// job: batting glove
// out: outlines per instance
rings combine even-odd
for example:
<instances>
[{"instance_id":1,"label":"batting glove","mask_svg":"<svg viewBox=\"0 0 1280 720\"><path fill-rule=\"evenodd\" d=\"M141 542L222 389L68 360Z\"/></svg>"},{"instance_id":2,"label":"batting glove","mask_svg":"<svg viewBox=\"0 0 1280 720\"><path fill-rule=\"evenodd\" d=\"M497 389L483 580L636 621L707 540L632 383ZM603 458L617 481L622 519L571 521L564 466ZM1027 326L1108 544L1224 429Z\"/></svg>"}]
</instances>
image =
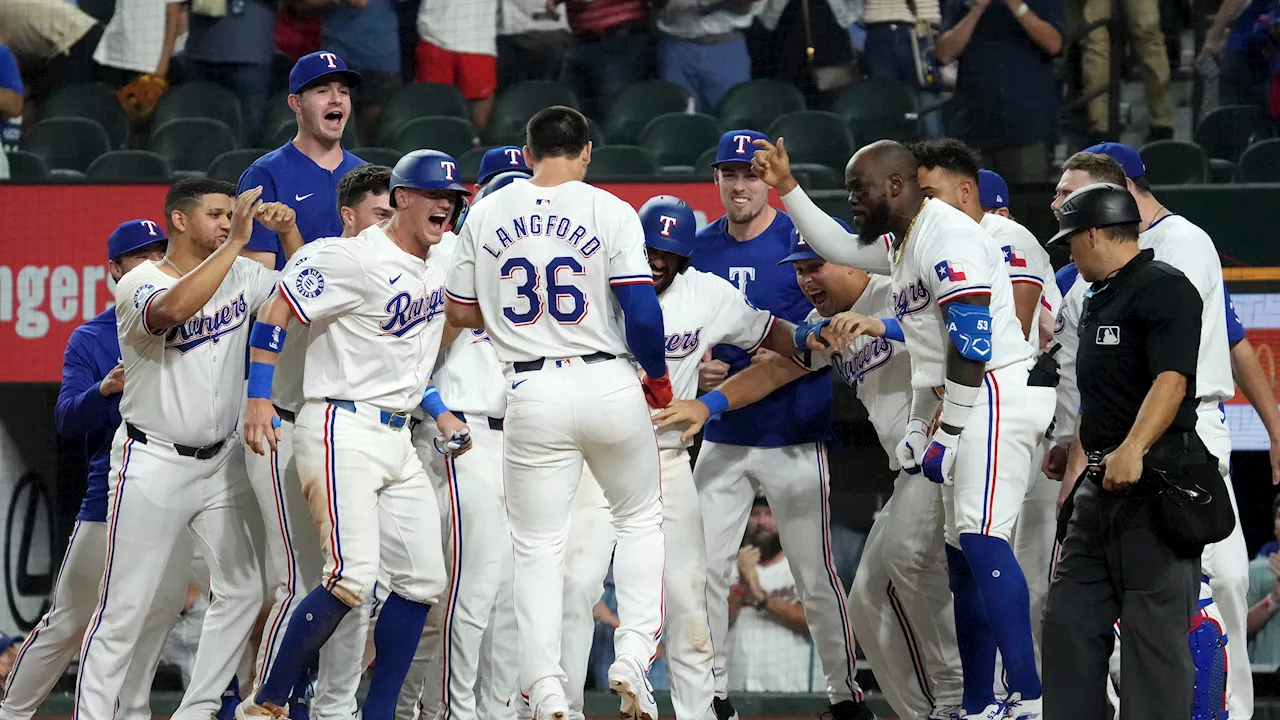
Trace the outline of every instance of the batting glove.
<instances>
[{"instance_id":1,"label":"batting glove","mask_svg":"<svg viewBox=\"0 0 1280 720\"><path fill-rule=\"evenodd\" d=\"M921 465L925 475L930 481L948 486L953 484L953 468L956 455L959 436L939 428L934 434L931 442L927 448L921 461Z\"/></svg>"},{"instance_id":2,"label":"batting glove","mask_svg":"<svg viewBox=\"0 0 1280 720\"><path fill-rule=\"evenodd\" d=\"M658 409L666 408L671 402L673 398L673 388L668 375L658 378L646 376L641 382L643 391L646 401L651 408Z\"/></svg>"},{"instance_id":3,"label":"batting glove","mask_svg":"<svg viewBox=\"0 0 1280 720\"><path fill-rule=\"evenodd\" d=\"M921 471L918 459L929 445L926 423L922 420L917 418L912 418L908 422L904 438L895 449L896 456L902 469L913 476Z\"/></svg>"},{"instance_id":4,"label":"batting glove","mask_svg":"<svg viewBox=\"0 0 1280 720\"><path fill-rule=\"evenodd\" d=\"M468 429L464 429L453 433L445 445L446 450L450 453L456 453L471 445L471 437Z\"/></svg>"}]
</instances>

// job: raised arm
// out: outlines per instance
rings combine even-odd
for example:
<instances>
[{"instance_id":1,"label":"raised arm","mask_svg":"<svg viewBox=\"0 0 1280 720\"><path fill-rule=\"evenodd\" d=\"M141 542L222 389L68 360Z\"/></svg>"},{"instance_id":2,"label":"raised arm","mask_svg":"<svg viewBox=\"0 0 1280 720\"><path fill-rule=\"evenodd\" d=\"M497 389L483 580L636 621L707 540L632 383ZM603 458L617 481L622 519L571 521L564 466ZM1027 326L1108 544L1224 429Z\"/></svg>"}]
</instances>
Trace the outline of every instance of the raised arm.
<instances>
[{"instance_id":1,"label":"raised arm","mask_svg":"<svg viewBox=\"0 0 1280 720\"><path fill-rule=\"evenodd\" d=\"M675 400L666 408L655 415L653 419L659 430L676 425L688 425L681 436L683 442L695 436L711 416L738 409L759 401L777 389L810 372L792 358L777 356L768 362L754 363L728 379L716 389L695 400Z\"/></svg>"},{"instance_id":2,"label":"raised arm","mask_svg":"<svg viewBox=\"0 0 1280 720\"><path fill-rule=\"evenodd\" d=\"M87 434L107 424L111 405L117 402L123 387L123 367L117 366L105 378L99 379L94 367L87 360L80 347L87 336L80 333L74 333L68 343L64 358L61 384L55 406L55 429L64 439Z\"/></svg>"}]
</instances>

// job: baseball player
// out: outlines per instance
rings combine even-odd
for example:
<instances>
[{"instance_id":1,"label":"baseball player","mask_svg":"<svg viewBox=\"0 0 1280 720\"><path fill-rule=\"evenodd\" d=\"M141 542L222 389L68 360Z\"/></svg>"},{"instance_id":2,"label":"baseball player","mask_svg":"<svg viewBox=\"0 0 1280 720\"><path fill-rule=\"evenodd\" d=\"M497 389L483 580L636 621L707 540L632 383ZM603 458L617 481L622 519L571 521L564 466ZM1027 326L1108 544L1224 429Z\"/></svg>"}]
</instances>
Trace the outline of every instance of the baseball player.
<instances>
[{"instance_id":1,"label":"baseball player","mask_svg":"<svg viewBox=\"0 0 1280 720\"><path fill-rule=\"evenodd\" d=\"M979 170L978 179L979 202L982 207L983 212L997 214L1007 218L1011 218L1009 207L1009 190L1006 182L999 174L991 170L983 168Z\"/></svg>"},{"instance_id":2,"label":"baseball player","mask_svg":"<svg viewBox=\"0 0 1280 720\"><path fill-rule=\"evenodd\" d=\"M246 453L246 467L264 519L269 585L273 598L257 650L255 677L268 677L281 647L281 640L293 614L308 590L320 584L323 561L320 541L303 494L294 453L294 430L296 417L304 402L303 382L308 326L291 320L274 379L271 399L280 422L277 446L269 454ZM322 649L322 667L310 705L310 715L320 720L338 720L355 713L355 693L363 668L361 664L369 613L352 613L340 624L336 639ZM337 216L343 221L343 238L350 238L391 215L389 196L390 167L365 164L352 169L338 184ZM308 243L292 257L286 267L292 269L310 260L321 246L335 240L325 239ZM309 674L293 689L292 716L302 710L295 699L306 696Z\"/></svg>"},{"instance_id":3,"label":"baseball player","mask_svg":"<svg viewBox=\"0 0 1280 720\"><path fill-rule=\"evenodd\" d=\"M68 341L63 364L63 377L55 410L56 429L65 439L84 439L89 459L88 485L59 570L51 606L18 650L0 702L0 720L30 720L77 653L95 607L96 590L103 576L107 530L107 502L111 439L120 423L119 403L125 380L116 328L116 308L112 306L74 331ZM190 537L180 537L153 601L122 687L120 717L126 720L150 719L150 688L167 634L183 607L191 549ZM163 226L150 220L140 219L123 223L107 238L108 269L116 283L135 266L163 258L168 241Z\"/></svg>"},{"instance_id":4,"label":"baseball player","mask_svg":"<svg viewBox=\"0 0 1280 720\"><path fill-rule=\"evenodd\" d=\"M465 218L467 191L456 181L457 163L452 157L434 150L418 150L403 157L392 172L390 191L394 217L384 225L371 226L352 239L328 242L283 276L260 313L252 336L245 429L247 445L258 455L277 448L279 419L270 401L273 375L291 314L309 327L303 384L304 403L295 420L294 443L298 477L319 534L324 560L321 583L299 603L284 634L271 671L237 709L237 717L281 717L295 680L350 612L368 598L381 567L389 577L389 592L380 607L374 640L377 662L362 716L390 720L431 604L437 601L445 583L437 510L425 470L414 451L406 428L410 409L431 399L427 383L444 333L442 284L449 259L439 242ZM466 431L466 426L449 414L433 411L446 438Z\"/></svg>"},{"instance_id":5,"label":"baseball player","mask_svg":"<svg viewBox=\"0 0 1280 720\"><path fill-rule=\"evenodd\" d=\"M165 202L169 240L167 253L159 263L143 262L122 277L115 291L118 335L126 382L120 402L121 422L112 443L105 563L98 603L83 640L73 716L82 720L111 720L126 670L175 547L192 532L210 568L213 600L206 614L190 683L174 718L207 718L220 710L222 693L232 679L261 606L262 581L247 522L253 503L250 487L228 468L237 434L249 318L269 294L276 273L237 255L247 242L255 219L293 238L293 211L278 203L261 203L257 187L234 198L231 184L201 178L174 183Z\"/></svg>"},{"instance_id":6,"label":"baseball player","mask_svg":"<svg viewBox=\"0 0 1280 720\"><path fill-rule=\"evenodd\" d=\"M943 512L941 488L919 476L900 472L894 493L873 524L850 595L851 616L861 644L894 711L901 718L950 720L959 717L962 687L943 551ZM735 409L763 396L821 366L831 366L865 404L893 469L899 470L894 450L903 435L909 411L911 363L892 315L890 279L824 262L796 232L793 238L793 252L783 262L793 266L799 286L815 304L810 323L835 316L833 328L847 322L867 324L879 316L896 331L878 330L841 345L839 351L824 350L811 353L808 362L778 357L749 367L697 401L678 401L655 418L662 427L688 422L687 437L696 432L721 404Z\"/></svg>"},{"instance_id":7,"label":"baseball player","mask_svg":"<svg viewBox=\"0 0 1280 720\"><path fill-rule=\"evenodd\" d=\"M763 487L779 526L781 542L795 574L796 588L826 676L827 693L835 720L848 720L871 717L855 679L855 645L844 593L832 555L829 526L827 443L831 438L829 415L832 388L826 369L806 376L747 409L726 413L708 424L694 474L704 515L708 562L707 593L715 661L718 720L727 720L735 713L727 700L728 596L734 564L757 485ZM725 132L719 141L713 175L727 215L701 229L691 264L697 270L722 276L740 289L754 305L792 323L801 323L813 307L797 287L792 269L777 262L790 253L791 217L767 205L769 188L750 168L756 141L765 137L752 129ZM713 360L703 365L700 379L706 390L750 364L750 355L738 347L722 346L713 349Z\"/></svg>"},{"instance_id":8,"label":"baseball player","mask_svg":"<svg viewBox=\"0 0 1280 720\"><path fill-rule=\"evenodd\" d=\"M525 161L523 148L513 145L507 145L490 149L484 153L479 166L477 184L477 195L499 174L509 172L517 172L528 176L533 173Z\"/></svg>"},{"instance_id":9,"label":"baseball player","mask_svg":"<svg viewBox=\"0 0 1280 720\"><path fill-rule=\"evenodd\" d=\"M321 50L304 56L296 62L289 75L289 105L297 120L298 134L280 147L256 160L239 178L239 192L261 185L264 202L279 201L295 210L298 230L304 242L343 234L343 225L333 211L338 204L337 189L340 181L350 170L365 162L341 147L344 130L352 114L350 91L359 85L362 76L349 68L337 53ZM243 254L275 270L283 269L286 258L276 233L265 227L257 227Z\"/></svg>"},{"instance_id":10,"label":"baseball player","mask_svg":"<svg viewBox=\"0 0 1280 720\"><path fill-rule=\"evenodd\" d=\"M738 289L721 277L688 268L696 240L696 219L686 202L671 196L657 196L647 201L639 210L652 275L663 313L666 358L675 398L692 399L697 395L698 366L705 349L723 344L751 353L761 346L790 356L795 353L792 325L754 307ZM702 515L688 451L691 441L676 431L659 433L663 490L663 532L670 549L665 564L667 632L664 642L669 663L672 699L678 719L714 720L713 651L706 641L710 634L704 590L707 570ZM599 498L594 507L575 505L569 542L572 561L566 569L563 651L561 661L572 689L571 708L576 718L582 715L582 696L593 629L592 610L601 596L614 542L607 504L598 489L586 488L580 496ZM583 486L596 481L587 476Z\"/></svg>"},{"instance_id":11,"label":"baseball player","mask_svg":"<svg viewBox=\"0 0 1280 720\"><path fill-rule=\"evenodd\" d=\"M964 672L964 710L974 718L1039 718L1041 689L1035 662L1026 580L1008 542L1025 496L1033 452L1051 421L1052 404L1029 399L1041 389L1027 387L1033 352L1014 314L1013 294L1000 247L965 214L925 196L917 181L917 160L903 145L884 140L859 149L845 169L851 208L861 228L854 238L828 217L817 218L807 197L795 196L799 189L779 158L785 146L780 138L777 147L765 146L755 159L756 169L801 209L793 212L806 239L826 259L872 271L890 269L893 282L895 315L901 324L913 367L911 417L897 452L901 467L945 484L946 546L959 650ZM1004 663L1010 696L997 703L994 690L994 660L997 647ZM929 430L938 408L937 386L945 386L940 417L930 439ZM887 255L882 251L887 233L893 236Z\"/></svg>"},{"instance_id":12,"label":"baseball player","mask_svg":"<svg viewBox=\"0 0 1280 720\"><path fill-rule=\"evenodd\" d=\"M513 183L478 206L461 233L447 284L446 314L453 326L485 328L505 370L507 408L504 423L504 480L514 553L514 597L520 649L521 687L537 720L562 720L568 710L560 661L564 551L572 503L586 461L608 497L618 538L615 569L621 624L615 635L617 658L609 670L610 689L620 696L623 716L653 720L658 714L646 676L662 631L663 549L658 453L647 406L664 407L673 395L665 361L662 317L644 250L642 229L634 209L616 197L583 183L591 151L586 118L573 109L554 105L535 114L528 123L525 156L535 171L530 181ZM633 354L646 373L640 378L626 357Z\"/></svg>"}]
</instances>

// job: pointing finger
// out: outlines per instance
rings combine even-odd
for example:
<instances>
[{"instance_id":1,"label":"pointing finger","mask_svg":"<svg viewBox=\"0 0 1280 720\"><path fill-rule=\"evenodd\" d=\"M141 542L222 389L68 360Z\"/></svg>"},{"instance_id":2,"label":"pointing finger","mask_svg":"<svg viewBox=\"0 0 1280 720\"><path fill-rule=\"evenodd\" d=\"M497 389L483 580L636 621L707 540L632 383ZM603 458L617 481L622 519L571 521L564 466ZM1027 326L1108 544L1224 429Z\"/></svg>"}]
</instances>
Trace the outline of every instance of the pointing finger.
<instances>
[{"instance_id":1,"label":"pointing finger","mask_svg":"<svg viewBox=\"0 0 1280 720\"><path fill-rule=\"evenodd\" d=\"M776 149L780 155L786 153L785 147L785 143L784 138L780 136L777 141L776 145Z\"/></svg>"}]
</instances>

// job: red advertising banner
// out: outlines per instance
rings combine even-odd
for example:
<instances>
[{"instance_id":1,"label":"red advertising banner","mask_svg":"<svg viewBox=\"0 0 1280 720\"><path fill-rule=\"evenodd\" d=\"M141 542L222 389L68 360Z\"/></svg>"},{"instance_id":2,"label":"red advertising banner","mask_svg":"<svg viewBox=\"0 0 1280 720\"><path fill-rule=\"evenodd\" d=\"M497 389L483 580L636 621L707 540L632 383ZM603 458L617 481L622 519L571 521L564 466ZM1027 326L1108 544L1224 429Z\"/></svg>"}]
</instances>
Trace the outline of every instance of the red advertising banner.
<instances>
[{"instance_id":1,"label":"red advertising banner","mask_svg":"<svg viewBox=\"0 0 1280 720\"><path fill-rule=\"evenodd\" d=\"M123 221L140 218L162 221L166 185L11 185L0 183L0 349L0 382L60 382L63 351L72 330L113 304L114 283L106 269L106 238ZM637 208L655 194L671 194L682 198L696 210L700 225L723 214L717 188L708 179L694 182L610 184L603 186Z\"/></svg>"}]
</instances>

